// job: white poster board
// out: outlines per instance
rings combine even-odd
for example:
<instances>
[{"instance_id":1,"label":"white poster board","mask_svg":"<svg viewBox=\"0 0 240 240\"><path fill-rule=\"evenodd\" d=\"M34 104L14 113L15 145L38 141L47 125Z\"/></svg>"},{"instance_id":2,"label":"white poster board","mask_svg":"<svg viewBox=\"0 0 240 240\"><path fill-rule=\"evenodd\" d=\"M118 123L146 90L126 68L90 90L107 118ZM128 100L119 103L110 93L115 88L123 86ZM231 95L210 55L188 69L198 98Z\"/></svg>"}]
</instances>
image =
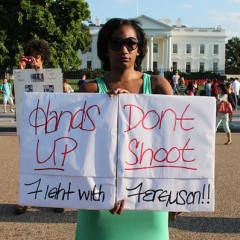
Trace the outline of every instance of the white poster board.
<instances>
[{"instance_id":1,"label":"white poster board","mask_svg":"<svg viewBox=\"0 0 240 240\"><path fill-rule=\"evenodd\" d=\"M24 205L92 209L111 209L117 200L125 199L126 204L124 208L138 210L185 211L212 211L214 207L214 169L215 147L215 99L208 97L198 97L124 94L110 98L105 94L57 94L31 93L23 95L24 108L22 119L20 166L20 186L19 203Z\"/></svg>"},{"instance_id":2,"label":"white poster board","mask_svg":"<svg viewBox=\"0 0 240 240\"><path fill-rule=\"evenodd\" d=\"M20 141L20 194L19 203L32 206L40 206L77 208L106 209L114 205L115 200L116 162L117 126L117 98L112 99L112 101L106 101L106 95L98 94L57 94L30 93L23 96L24 109L23 111Z\"/></svg>"},{"instance_id":3,"label":"white poster board","mask_svg":"<svg viewBox=\"0 0 240 240\"><path fill-rule=\"evenodd\" d=\"M20 123L22 107L22 94L25 92L43 92L48 93L57 92L62 93L63 91L63 82L62 71L59 67L59 69L36 69L38 70L32 69L17 69L13 71L14 77L15 104L16 108L17 131L17 133L19 136L21 131L20 128Z\"/></svg>"},{"instance_id":4,"label":"white poster board","mask_svg":"<svg viewBox=\"0 0 240 240\"><path fill-rule=\"evenodd\" d=\"M119 107L118 154L118 199L126 199L126 209L153 209L165 211L209 211L213 210L214 202L214 167L215 145L215 98L206 97L169 96L157 95L130 95L127 97L120 95Z\"/></svg>"}]
</instances>

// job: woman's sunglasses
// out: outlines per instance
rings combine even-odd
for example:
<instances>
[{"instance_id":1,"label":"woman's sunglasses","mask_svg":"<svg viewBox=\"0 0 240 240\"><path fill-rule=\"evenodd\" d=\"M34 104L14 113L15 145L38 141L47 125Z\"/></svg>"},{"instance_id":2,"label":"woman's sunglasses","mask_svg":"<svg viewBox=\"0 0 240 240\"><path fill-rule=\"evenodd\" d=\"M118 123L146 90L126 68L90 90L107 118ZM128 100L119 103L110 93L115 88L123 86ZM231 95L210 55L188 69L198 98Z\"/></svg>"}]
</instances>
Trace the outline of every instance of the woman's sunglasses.
<instances>
[{"instance_id":1,"label":"woman's sunglasses","mask_svg":"<svg viewBox=\"0 0 240 240\"><path fill-rule=\"evenodd\" d=\"M114 51L118 51L124 46L126 47L128 51L132 51L136 49L138 47L139 41L136 39L132 37L131 37L124 39L114 38L110 39L108 43L109 48Z\"/></svg>"}]
</instances>

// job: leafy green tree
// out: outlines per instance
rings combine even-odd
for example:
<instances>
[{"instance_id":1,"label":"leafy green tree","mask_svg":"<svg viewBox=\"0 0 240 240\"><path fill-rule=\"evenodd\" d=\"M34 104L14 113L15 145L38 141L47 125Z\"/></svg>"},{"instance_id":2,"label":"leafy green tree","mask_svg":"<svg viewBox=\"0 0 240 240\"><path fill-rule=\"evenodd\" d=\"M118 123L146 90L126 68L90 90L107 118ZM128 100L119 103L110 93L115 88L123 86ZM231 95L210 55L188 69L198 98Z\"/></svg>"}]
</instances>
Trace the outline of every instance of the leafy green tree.
<instances>
[{"instance_id":1,"label":"leafy green tree","mask_svg":"<svg viewBox=\"0 0 240 240\"><path fill-rule=\"evenodd\" d=\"M233 39L228 40L227 44L226 45L226 58L225 65L226 71L232 71L239 70L240 68L240 38L236 37L231 38Z\"/></svg>"},{"instance_id":2,"label":"leafy green tree","mask_svg":"<svg viewBox=\"0 0 240 240\"><path fill-rule=\"evenodd\" d=\"M2 67L11 66L16 66L20 56L23 52L22 47L30 38L42 38L49 42L52 54L48 67L55 67L60 66L63 70L76 69L80 66L82 61L77 56L78 50L85 52L88 50L91 43L91 37L89 29L85 23L90 22L89 4L82 0L0 0L0 63Z\"/></svg>"}]
</instances>

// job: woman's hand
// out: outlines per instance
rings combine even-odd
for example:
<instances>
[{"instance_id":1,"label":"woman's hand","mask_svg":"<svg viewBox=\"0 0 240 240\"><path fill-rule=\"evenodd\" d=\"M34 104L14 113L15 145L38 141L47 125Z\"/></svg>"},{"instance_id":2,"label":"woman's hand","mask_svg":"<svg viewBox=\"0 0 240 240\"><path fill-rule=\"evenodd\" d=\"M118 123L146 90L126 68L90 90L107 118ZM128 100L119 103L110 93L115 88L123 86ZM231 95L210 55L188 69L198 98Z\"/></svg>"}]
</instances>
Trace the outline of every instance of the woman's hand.
<instances>
[{"instance_id":1,"label":"woman's hand","mask_svg":"<svg viewBox=\"0 0 240 240\"><path fill-rule=\"evenodd\" d=\"M120 214L122 214L124 210L125 202L124 200L121 201L115 204L114 208L109 211L113 214L117 214L115 213Z\"/></svg>"},{"instance_id":2,"label":"woman's hand","mask_svg":"<svg viewBox=\"0 0 240 240\"><path fill-rule=\"evenodd\" d=\"M117 95L123 93L130 93L128 90L120 88L118 88L114 90L113 89L109 90L108 93L109 97L111 97L115 95Z\"/></svg>"},{"instance_id":3,"label":"woman's hand","mask_svg":"<svg viewBox=\"0 0 240 240\"><path fill-rule=\"evenodd\" d=\"M36 70L40 68L38 64L37 63L36 59L33 57L32 56L30 57L21 56L20 58L20 62L19 60L18 65L19 69L25 69L27 64L28 64L32 67L30 68L36 69Z\"/></svg>"},{"instance_id":4,"label":"woman's hand","mask_svg":"<svg viewBox=\"0 0 240 240\"><path fill-rule=\"evenodd\" d=\"M19 69L25 69L26 67L26 63L23 61L19 61L18 66Z\"/></svg>"}]
</instances>

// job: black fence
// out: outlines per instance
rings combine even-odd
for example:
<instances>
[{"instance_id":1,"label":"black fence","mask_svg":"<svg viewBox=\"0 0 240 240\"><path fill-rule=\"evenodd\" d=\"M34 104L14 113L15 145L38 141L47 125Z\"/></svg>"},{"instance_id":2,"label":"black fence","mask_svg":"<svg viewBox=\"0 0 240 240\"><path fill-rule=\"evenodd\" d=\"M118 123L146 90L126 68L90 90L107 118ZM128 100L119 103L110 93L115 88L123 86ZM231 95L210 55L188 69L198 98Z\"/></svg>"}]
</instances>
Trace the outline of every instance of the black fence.
<instances>
[{"instance_id":1,"label":"black fence","mask_svg":"<svg viewBox=\"0 0 240 240\"><path fill-rule=\"evenodd\" d=\"M179 75L183 77L190 80L206 79L207 78L214 79L212 78L224 79L225 76L224 71L213 71L199 72L195 71L187 72L182 71L182 73L179 69ZM63 73L63 77L67 79L80 79L83 72L87 77L87 79L95 79L96 77L103 76L106 72L100 69L90 69L88 70L71 71L65 72ZM153 71L142 71L153 75L164 75L166 79L170 79L174 73L173 71L161 71L157 70ZM240 75L240 71L239 69L239 73Z\"/></svg>"},{"instance_id":2,"label":"black fence","mask_svg":"<svg viewBox=\"0 0 240 240\"><path fill-rule=\"evenodd\" d=\"M217 78L221 79L225 77L226 74L233 75L240 75L240 69L236 70L226 71L225 72L221 71L212 71L200 72L196 71L186 72L179 70L179 74L185 78L191 80L203 79L210 78L210 79ZM82 69L80 70L63 72L63 78L68 79L73 79L77 80L81 79L82 74L85 74L88 80L90 79L94 79L97 77L105 75L105 71L101 69ZM142 70L145 72L156 75L163 75L164 73L165 78L170 79L172 76L174 72L172 71L161 71L157 70L153 71L146 71ZM12 75L7 75L5 70L0 69L0 79L2 79L5 77L12 79Z\"/></svg>"}]
</instances>

